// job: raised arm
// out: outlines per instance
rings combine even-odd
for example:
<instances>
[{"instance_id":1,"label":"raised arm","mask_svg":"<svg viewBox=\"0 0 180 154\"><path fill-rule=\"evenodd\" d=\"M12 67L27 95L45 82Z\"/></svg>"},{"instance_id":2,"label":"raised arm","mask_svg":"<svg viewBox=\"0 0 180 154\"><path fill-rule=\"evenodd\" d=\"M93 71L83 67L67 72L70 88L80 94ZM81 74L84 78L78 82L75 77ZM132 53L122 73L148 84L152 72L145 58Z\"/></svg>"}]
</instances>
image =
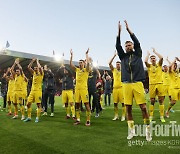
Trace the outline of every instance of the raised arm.
<instances>
[{"instance_id":1,"label":"raised arm","mask_svg":"<svg viewBox=\"0 0 180 154\"><path fill-rule=\"evenodd\" d=\"M167 56L166 60L168 63L170 67L171 63L168 58Z\"/></svg>"},{"instance_id":2,"label":"raised arm","mask_svg":"<svg viewBox=\"0 0 180 154\"><path fill-rule=\"evenodd\" d=\"M73 52L71 48L70 53L70 66L74 72L76 69L77 68L73 65L72 60L73 56Z\"/></svg>"},{"instance_id":3,"label":"raised arm","mask_svg":"<svg viewBox=\"0 0 180 154\"><path fill-rule=\"evenodd\" d=\"M151 52L147 51L147 56L146 56L144 61L146 66L146 67L150 67L150 63L149 65L148 61L150 54L150 53Z\"/></svg>"},{"instance_id":4,"label":"raised arm","mask_svg":"<svg viewBox=\"0 0 180 154\"><path fill-rule=\"evenodd\" d=\"M9 67L6 72L4 76L5 77L7 81L9 81L9 77L7 76L10 71L11 71L11 68Z\"/></svg>"},{"instance_id":5,"label":"raised arm","mask_svg":"<svg viewBox=\"0 0 180 154\"><path fill-rule=\"evenodd\" d=\"M116 47L118 54L119 58L122 59L125 55L124 51L121 45L120 37L121 31L121 25L119 20L118 25L118 35L116 39Z\"/></svg>"},{"instance_id":6,"label":"raised arm","mask_svg":"<svg viewBox=\"0 0 180 154\"><path fill-rule=\"evenodd\" d=\"M138 56L142 57L142 51L139 40L137 38L134 33L130 30L129 26L126 20L124 21L125 23L126 29L130 35L131 39L133 40L135 52Z\"/></svg>"},{"instance_id":7,"label":"raised arm","mask_svg":"<svg viewBox=\"0 0 180 154\"><path fill-rule=\"evenodd\" d=\"M19 60L19 58L16 58L11 68L11 72L13 76L14 78L15 76L15 74L14 69L16 65Z\"/></svg>"},{"instance_id":8,"label":"raised arm","mask_svg":"<svg viewBox=\"0 0 180 154\"><path fill-rule=\"evenodd\" d=\"M113 56L109 62L109 66L112 72L114 69L114 68L112 64L112 63L117 54L116 50Z\"/></svg>"},{"instance_id":9,"label":"raised arm","mask_svg":"<svg viewBox=\"0 0 180 154\"><path fill-rule=\"evenodd\" d=\"M159 65L162 66L163 60L163 56L158 53L155 49L156 48L152 48L154 54L156 54L159 58Z\"/></svg>"},{"instance_id":10,"label":"raised arm","mask_svg":"<svg viewBox=\"0 0 180 154\"><path fill-rule=\"evenodd\" d=\"M25 82L28 82L28 79L24 73L23 74Z\"/></svg>"},{"instance_id":11,"label":"raised arm","mask_svg":"<svg viewBox=\"0 0 180 154\"><path fill-rule=\"evenodd\" d=\"M89 47L86 52L86 69L89 73L90 66L89 65L89 59L88 55L89 51Z\"/></svg>"},{"instance_id":12,"label":"raised arm","mask_svg":"<svg viewBox=\"0 0 180 154\"><path fill-rule=\"evenodd\" d=\"M32 75L34 72L33 68L32 70L32 65L36 59L34 57L29 64L28 67L28 69L31 73Z\"/></svg>"},{"instance_id":13,"label":"raised arm","mask_svg":"<svg viewBox=\"0 0 180 154\"><path fill-rule=\"evenodd\" d=\"M173 66L176 61L176 57L172 63L169 61L170 63L169 68L169 72L172 72L173 70Z\"/></svg>"},{"instance_id":14,"label":"raised arm","mask_svg":"<svg viewBox=\"0 0 180 154\"><path fill-rule=\"evenodd\" d=\"M133 33L130 29L128 24L126 20L124 20L126 28L126 29L130 35L133 35Z\"/></svg>"},{"instance_id":15,"label":"raised arm","mask_svg":"<svg viewBox=\"0 0 180 154\"><path fill-rule=\"evenodd\" d=\"M180 63L180 58L176 57L175 57L177 61L179 61Z\"/></svg>"},{"instance_id":16,"label":"raised arm","mask_svg":"<svg viewBox=\"0 0 180 154\"><path fill-rule=\"evenodd\" d=\"M98 69L96 70L98 74L98 78L100 79L101 78L101 74Z\"/></svg>"},{"instance_id":17,"label":"raised arm","mask_svg":"<svg viewBox=\"0 0 180 154\"><path fill-rule=\"evenodd\" d=\"M39 70L41 75L44 73L43 70L43 69L40 64L38 59L36 59L37 66Z\"/></svg>"},{"instance_id":18,"label":"raised arm","mask_svg":"<svg viewBox=\"0 0 180 154\"><path fill-rule=\"evenodd\" d=\"M20 64L19 63L19 59L16 63L20 71L21 75L24 74L24 73Z\"/></svg>"}]
</instances>

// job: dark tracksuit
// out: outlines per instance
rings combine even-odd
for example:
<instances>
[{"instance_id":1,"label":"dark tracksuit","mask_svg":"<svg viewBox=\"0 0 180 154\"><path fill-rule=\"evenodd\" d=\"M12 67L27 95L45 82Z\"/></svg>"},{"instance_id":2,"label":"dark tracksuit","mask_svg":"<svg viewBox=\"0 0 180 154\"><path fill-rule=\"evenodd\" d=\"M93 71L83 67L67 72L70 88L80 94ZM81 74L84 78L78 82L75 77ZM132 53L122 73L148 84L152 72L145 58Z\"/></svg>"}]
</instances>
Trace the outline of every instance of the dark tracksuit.
<instances>
[{"instance_id":1,"label":"dark tracksuit","mask_svg":"<svg viewBox=\"0 0 180 154\"><path fill-rule=\"evenodd\" d=\"M8 87L7 80L4 78L2 78L1 81L1 92L3 99L3 108L6 108L7 92Z\"/></svg>"},{"instance_id":2,"label":"dark tracksuit","mask_svg":"<svg viewBox=\"0 0 180 154\"><path fill-rule=\"evenodd\" d=\"M105 106L107 106L107 95L108 97L108 104L110 107L111 99L111 93L112 89L111 91L112 86L111 88L112 84L111 80L107 80L105 79L104 93L104 98Z\"/></svg>"},{"instance_id":3,"label":"dark tracksuit","mask_svg":"<svg viewBox=\"0 0 180 154\"><path fill-rule=\"evenodd\" d=\"M134 83L140 81L144 81L145 79L145 73L142 60L142 50L139 42L135 35L133 34L134 35L130 35L134 43L134 51L133 51L126 53L124 51L121 45L120 38L121 37L117 37L116 44L116 48L118 52L118 55L121 61L121 73L122 77L121 78L122 82L127 83Z\"/></svg>"},{"instance_id":4,"label":"dark tracksuit","mask_svg":"<svg viewBox=\"0 0 180 154\"><path fill-rule=\"evenodd\" d=\"M96 84L97 74L97 70L94 68L93 67L91 72L89 72L88 82L88 86L89 100L89 104L92 111L93 113L95 109L96 107L96 113L99 113L100 107L100 103L98 102L97 91ZM91 96L93 96L92 107L91 104Z\"/></svg>"},{"instance_id":5,"label":"dark tracksuit","mask_svg":"<svg viewBox=\"0 0 180 154\"><path fill-rule=\"evenodd\" d=\"M49 99L49 104L51 104L51 113L55 112L54 111L54 104L55 100L54 102L55 92L56 85L55 83L54 74L52 72L48 71L46 72L47 74L45 75L47 75L44 82L44 86L43 97L44 106L45 110L43 111L47 112L48 104L47 106L48 97Z\"/></svg>"},{"instance_id":6,"label":"dark tracksuit","mask_svg":"<svg viewBox=\"0 0 180 154\"><path fill-rule=\"evenodd\" d=\"M73 73L70 68L69 68L65 66L65 68L60 68L58 71L58 73L62 79L62 90L73 90L74 89L73 78ZM64 69L65 69L69 72L66 74L64 73Z\"/></svg>"}]
</instances>

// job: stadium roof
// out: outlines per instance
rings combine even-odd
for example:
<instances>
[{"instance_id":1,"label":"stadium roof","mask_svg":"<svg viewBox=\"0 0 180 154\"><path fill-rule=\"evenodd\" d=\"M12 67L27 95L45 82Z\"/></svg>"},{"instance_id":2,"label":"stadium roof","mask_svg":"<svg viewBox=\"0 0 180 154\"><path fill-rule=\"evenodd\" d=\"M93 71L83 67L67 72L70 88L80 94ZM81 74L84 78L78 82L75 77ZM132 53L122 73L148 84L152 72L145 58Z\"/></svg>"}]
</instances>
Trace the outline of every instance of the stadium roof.
<instances>
[{"instance_id":1,"label":"stadium roof","mask_svg":"<svg viewBox=\"0 0 180 154\"><path fill-rule=\"evenodd\" d=\"M18 58L20 59L20 63L23 68L26 69L32 58L38 58L40 61L40 63L43 67L45 64L49 65L47 66L53 70L57 70L59 68L60 64L60 62L58 62L53 58L55 57L50 57L46 56L33 54L29 53L25 53L17 51L9 50L7 50L7 49L0 52L0 70L2 70L7 69L7 68L12 66L13 64L15 59ZM99 69L102 70L109 70L109 68L108 67L100 66L99 65ZM64 64L70 65L69 64L69 60L64 60ZM78 66L78 62L77 61L73 61L74 65Z\"/></svg>"}]
</instances>

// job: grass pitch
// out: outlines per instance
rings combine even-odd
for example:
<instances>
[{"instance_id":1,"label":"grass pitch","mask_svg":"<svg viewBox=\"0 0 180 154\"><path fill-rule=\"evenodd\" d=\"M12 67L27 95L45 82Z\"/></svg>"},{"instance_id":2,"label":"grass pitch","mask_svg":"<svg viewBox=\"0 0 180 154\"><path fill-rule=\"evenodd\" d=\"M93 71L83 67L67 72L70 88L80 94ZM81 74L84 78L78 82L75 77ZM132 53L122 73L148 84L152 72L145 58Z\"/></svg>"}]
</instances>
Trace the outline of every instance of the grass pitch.
<instances>
[{"instance_id":1,"label":"grass pitch","mask_svg":"<svg viewBox=\"0 0 180 154\"><path fill-rule=\"evenodd\" d=\"M33 103L32 121L27 123L23 122L19 119L13 119L9 116L7 116L7 112L3 111L0 111L0 154L37 154L70 153L104 154L109 153L113 154L126 153L159 153L179 153L180 149L180 136L153 136L153 141L149 143L146 142L145 137L141 137L139 136L135 137L130 141L126 139L127 135L127 125L126 121L122 122L120 120L116 121L111 121L114 115L113 108L113 104L109 107L108 107L101 113L99 118L95 118L95 113L92 114L91 122L91 126L87 128L84 124L86 119L85 112L81 112L81 124L77 126L73 126L73 120L71 119L65 120L65 108L61 107L64 105L61 102L61 97L56 97L55 106L55 117L50 117L50 108L48 116L42 116L39 123L34 123L35 117L35 113L36 105ZM180 102L176 102L178 103L174 106L175 113L171 113L169 119L166 119L166 123L162 125L169 124L170 121L176 121L176 124L180 124ZM134 105L133 109L133 113L135 124L143 124L142 115L140 110L138 106ZM159 120L158 102L155 106L154 120L155 119L157 124L162 124ZM164 104L166 105L165 109L167 109L168 101L167 99ZM121 109L120 105L119 108ZM121 110L120 111L121 116Z\"/></svg>"}]
</instances>

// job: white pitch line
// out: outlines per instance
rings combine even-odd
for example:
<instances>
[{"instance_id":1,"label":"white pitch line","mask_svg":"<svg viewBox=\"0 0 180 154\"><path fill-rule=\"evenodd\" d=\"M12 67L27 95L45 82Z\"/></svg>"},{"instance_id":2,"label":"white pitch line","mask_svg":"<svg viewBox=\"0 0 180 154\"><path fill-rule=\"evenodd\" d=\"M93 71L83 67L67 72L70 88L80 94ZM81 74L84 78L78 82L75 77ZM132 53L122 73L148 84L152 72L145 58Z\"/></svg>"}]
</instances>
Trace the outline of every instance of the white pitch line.
<instances>
[{"instance_id":1,"label":"white pitch line","mask_svg":"<svg viewBox=\"0 0 180 154\"><path fill-rule=\"evenodd\" d=\"M131 108L137 110L139 109L140 111L140 108ZM180 110L174 110L175 112L177 112L175 111L180 112ZM156 110L160 110L158 109L153 109Z\"/></svg>"}]
</instances>

